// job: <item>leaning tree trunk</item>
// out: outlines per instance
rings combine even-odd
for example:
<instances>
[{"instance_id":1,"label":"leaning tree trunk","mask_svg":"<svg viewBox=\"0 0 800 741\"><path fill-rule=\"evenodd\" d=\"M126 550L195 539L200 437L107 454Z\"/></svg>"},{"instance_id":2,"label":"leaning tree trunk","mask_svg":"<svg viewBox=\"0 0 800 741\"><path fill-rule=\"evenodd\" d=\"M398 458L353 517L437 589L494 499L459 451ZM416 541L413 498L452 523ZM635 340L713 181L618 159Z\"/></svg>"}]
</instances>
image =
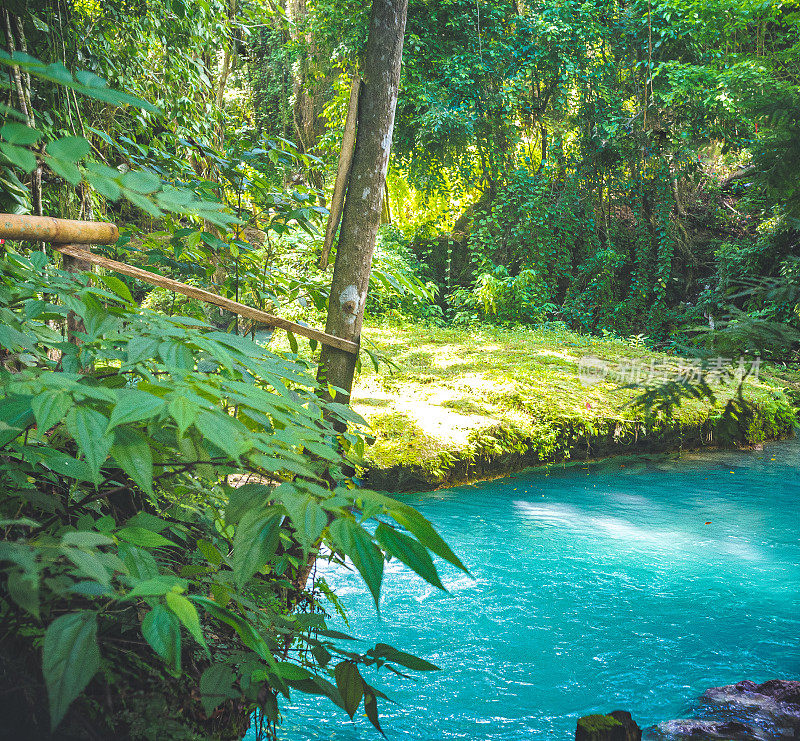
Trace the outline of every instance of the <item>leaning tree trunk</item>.
<instances>
[{"instance_id":1,"label":"leaning tree trunk","mask_svg":"<svg viewBox=\"0 0 800 741\"><path fill-rule=\"evenodd\" d=\"M363 66L364 74L358 107L356 142L343 212L330 295L326 327L328 333L357 342L360 337L372 260L380 219L393 130L408 0L373 0L369 32ZM338 401L349 402L357 356L326 345L322 349L319 377L323 384L328 383L347 392L347 398Z\"/></svg>"}]
</instances>

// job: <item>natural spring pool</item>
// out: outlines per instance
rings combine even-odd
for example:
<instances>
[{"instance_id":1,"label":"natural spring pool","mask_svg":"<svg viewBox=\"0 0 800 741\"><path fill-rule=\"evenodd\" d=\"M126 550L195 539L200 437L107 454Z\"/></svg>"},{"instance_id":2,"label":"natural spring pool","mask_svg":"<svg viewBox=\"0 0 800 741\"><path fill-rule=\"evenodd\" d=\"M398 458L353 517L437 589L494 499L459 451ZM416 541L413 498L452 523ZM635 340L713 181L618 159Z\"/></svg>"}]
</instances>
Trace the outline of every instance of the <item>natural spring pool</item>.
<instances>
[{"instance_id":1,"label":"natural spring pool","mask_svg":"<svg viewBox=\"0 0 800 741\"><path fill-rule=\"evenodd\" d=\"M350 626L336 626L364 640L363 651L379 640L434 661L443 671L416 675L416 681L399 679L385 670L364 675L398 704L379 703L382 725L389 739L423 741L454 739L505 741L573 738L578 716L626 708L642 727L681 716L704 689L745 679L800 678L800 443L767 444L761 452L738 452L620 460L542 471L405 498L428 517L472 572L472 578L438 562L449 595L429 586L397 561L387 565L379 620L366 589L356 573L328 567L324 576L348 607ZM282 741L378 739L378 735L359 713L353 723L327 700L295 694L283 707Z\"/></svg>"}]
</instances>

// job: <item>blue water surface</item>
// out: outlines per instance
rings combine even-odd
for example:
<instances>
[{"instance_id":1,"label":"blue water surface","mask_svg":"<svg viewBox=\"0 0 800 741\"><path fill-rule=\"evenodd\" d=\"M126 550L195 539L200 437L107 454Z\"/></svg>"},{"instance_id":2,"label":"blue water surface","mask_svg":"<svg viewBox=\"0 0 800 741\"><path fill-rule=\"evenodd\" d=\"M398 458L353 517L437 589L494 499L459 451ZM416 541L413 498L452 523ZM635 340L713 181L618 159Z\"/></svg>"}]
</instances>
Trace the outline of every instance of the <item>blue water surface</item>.
<instances>
[{"instance_id":1,"label":"blue water surface","mask_svg":"<svg viewBox=\"0 0 800 741\"><path fill-rule=\"evenodd\" d=\"M343 569L326 568L323 575L347 605L350 633L364 639L361 650L383 641L425 657L442 668L406 681L384 670L367 672L368 681L386 691L397 704L378 704L387 738L401 740L486 739L508 741L574 738L575 722L581 715L627 708L642 726L682 716L703 689L744 679L800 678L800 446L796 442L767 445L763 451L627 460L530 472L514 477L404 498L426 514L470 569L470 577L445 564L440 568L448 594L434 589L396 561L387 565L379 618L359 576ZM379 739L360 712L353 723L328 701L295 694L283 706L282 741Z\"/></svg>"}]
</instances>

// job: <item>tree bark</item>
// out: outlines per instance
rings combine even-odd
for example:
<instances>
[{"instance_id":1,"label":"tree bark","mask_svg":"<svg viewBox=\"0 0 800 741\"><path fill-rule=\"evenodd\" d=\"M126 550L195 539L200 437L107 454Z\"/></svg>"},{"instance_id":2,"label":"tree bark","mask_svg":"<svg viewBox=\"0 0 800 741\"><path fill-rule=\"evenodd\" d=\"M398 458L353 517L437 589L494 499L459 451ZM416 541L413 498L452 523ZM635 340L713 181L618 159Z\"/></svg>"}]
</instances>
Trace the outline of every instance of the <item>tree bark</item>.
<instances>
[{"instance_id":1,"label":"tree bark","mask_svg":"<svg viewBox=\"0 0 800 741\"><path fill-rule=\"evenodd\" d=\"M379 226L395 116L408 0L373 0L369 31L364 60L364 80L359 102L356 141L344 208L331 288L326 326L326 332L355 342L359 341L377 232ZM322 350L318 379L346 391L346 398L336 400L349 403L357 357L351 354L326 346Z\"/></svg>"}]
</instances>

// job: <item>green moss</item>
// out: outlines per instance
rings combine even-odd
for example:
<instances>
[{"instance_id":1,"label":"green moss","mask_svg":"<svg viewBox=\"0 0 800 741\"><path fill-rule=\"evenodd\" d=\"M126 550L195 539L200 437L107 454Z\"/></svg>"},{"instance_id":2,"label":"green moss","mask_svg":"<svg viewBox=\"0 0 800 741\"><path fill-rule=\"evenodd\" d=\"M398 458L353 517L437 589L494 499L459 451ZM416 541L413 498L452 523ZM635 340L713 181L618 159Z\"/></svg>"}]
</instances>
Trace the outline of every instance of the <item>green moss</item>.
<instances>
[{"instance_id":1,"label":"green moss","mask_svg":"<svg viewBox=\"0 0 800 741\"><path fill-rule=\"evenodd\" d=\"M646 414L629 405L639 391L607 380L586 387L576 373L581 356L592 355L613 363L636 361L645 364L675 359L622 341L585 337L566 331L486 329L470 332L413 325L366 328L366 335L401 367L392 375L378 375L366 368L357 383L352 404L371 422L377 442L367 452L365 475L372 486L397 490L425 488L499 475L533 465L623 454L730 445L748 446L791 435L795 421L790 396L800 399L800 371L765 367L759 381L748 381L740 397L734 384L714 386L715 400L685 399L668 417L661 413Z\"/></svg>"},{"instance_id":2,"label":"green moss","mask_svg":"<svg viewBox=\"0 0 800 741\"><path fill-rule=\"evenodd\" d=\"M596 714L582 717L578 721L578 727L590 734L595 734L613 728L623 726L620 722L608 715Z\"/></svg>"}]
</instances>

